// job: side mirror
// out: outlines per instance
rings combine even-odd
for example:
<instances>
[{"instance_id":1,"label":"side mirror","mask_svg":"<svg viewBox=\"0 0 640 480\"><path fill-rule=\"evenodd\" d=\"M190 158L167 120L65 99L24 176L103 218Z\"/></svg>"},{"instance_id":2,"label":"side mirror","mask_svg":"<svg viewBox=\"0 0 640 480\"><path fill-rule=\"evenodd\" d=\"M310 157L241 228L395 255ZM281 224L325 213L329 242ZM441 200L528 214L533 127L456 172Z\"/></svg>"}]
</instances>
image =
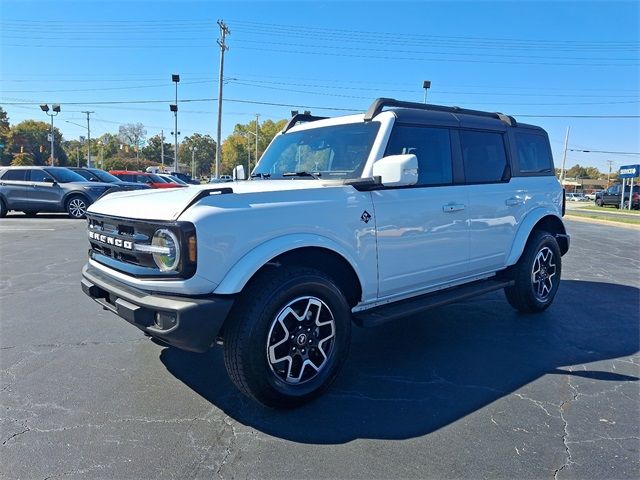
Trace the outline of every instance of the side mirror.
<instances>
[{"instance_id":1,"label":"side mirror","mask_svg":"<svg viewBox=\"0 0 640 480\"><path fill-rule=\"evenodd\" d=\"M246 178L245 174L244 167L243 165L237 165L233 170L233 180L245 180Z\"/></svg>"},{"instance_id":2,"label":"side mirror","mask_svg":"<svg viewBox=\"0 0 640 480\"><path fill-rule=\"evenodd\" d=\"M373 177L380 176L381 182L384 186L404 186L415 185L418 180L418 161L416 155L412 154L403 154L384 157L373 164Z\"/></svg>"},{"instance_id":3,"label":"side mirror","mask_svg":"<svg viewBox=\"0 0 640 480\"><path fill-rule=\"evenodd\" d=\"M43 182L47 183L56 184L56 181L51 177L44 177L43 180Z\"/></svg>"}]
</instances>

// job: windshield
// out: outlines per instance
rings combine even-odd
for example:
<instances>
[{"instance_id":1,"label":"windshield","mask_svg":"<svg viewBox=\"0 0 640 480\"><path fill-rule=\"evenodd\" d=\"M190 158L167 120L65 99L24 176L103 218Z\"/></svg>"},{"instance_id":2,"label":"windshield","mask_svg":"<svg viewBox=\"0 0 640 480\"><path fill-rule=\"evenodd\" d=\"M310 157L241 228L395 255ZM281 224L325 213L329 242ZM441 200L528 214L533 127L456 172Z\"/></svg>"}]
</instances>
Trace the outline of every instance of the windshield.
<instances>
[{"instance_id":1,"label":"windshield","mask_svg":"<svg viewBox=\"0 0 640 480\"><path fill-rule=\"evenodd\" d=\"M295 132L290 132L277 136L262 157L252 173L255 176L265 178L282 178L289 177L295 173L307 172L312 174L301 178L308 178L337 179L356 178L360 176L380 126L379 122L359 123L316 128Z\"/></svg>"},{"instance_id":2,"label":"windshield","mask_svg":"<svg viewBox=\"0 0 640 480\"><path fill-rule=\"evenodd\" d=\"M93 169L89 171L99 178L100 181L110 183L119 182L122 181L113 175L105 171L98 169Z\"/></svg>"},{"instance_id":3,"label":"windshield","mask_svg":"<svg viewBox=\"0 0 640 480\"><path fill-rule=\"evenodd\" d=\"M171 175L167 175L166 177L162 177L169 182L171 182L183 185L188 185L188 184L179 178L175 176Z\"/></svg>"},{"instance_id":4,"label":"windshield","mask_svg":"<svg viewBox=\"0 0 640 480\"><path fill-rule=\"evenodd\" d=\"M148 174L147 176L151 179L153 183L172 183L167 180L157 175L153 174Z\"/></svg>"},{"instance_id":5,"label":"windshield","mask_svg":"<svg viewBox=\"0 0 640 480\"><path fill-rule=\"evenodd\" d=\"M56 181L60 183L77 182L86 182L86 179L80 175L72 171L65 168L50 168L44 170L53 177Z\"/></svg>"}]
</instances>

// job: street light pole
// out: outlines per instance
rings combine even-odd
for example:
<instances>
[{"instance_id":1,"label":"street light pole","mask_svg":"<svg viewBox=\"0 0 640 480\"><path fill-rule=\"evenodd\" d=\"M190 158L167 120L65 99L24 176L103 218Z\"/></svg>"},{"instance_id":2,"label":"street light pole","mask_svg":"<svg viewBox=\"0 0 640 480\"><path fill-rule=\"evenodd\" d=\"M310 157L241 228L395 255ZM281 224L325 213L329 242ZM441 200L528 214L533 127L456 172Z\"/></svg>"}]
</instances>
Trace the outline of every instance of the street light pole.
<instances>
[{"instance_id":1,"label":"street light pole","mask_svg":"<svg viewBox=\"0 0 640 480\"><path fill-rule=\"evenodd\" d=\"M49 112L49 108L48 104L41 104L40 107L42 111L46 114L51 117L51 129L50 133L51 155L51 166L54 166L54 128L53 117L59 113L61 109L59 104L52 104L52 113L47 113Z\"/></svg>"},{"instance_id":2,"label":"street light pole","mask_svg":"<svg viewBox=\"0 0 640 480\"><path fill-rule=\"evenodd\" d=\"M424 102L426 105L427 101L427 92L431 85L431 81L426 80L424 81L423 82L423 87L425 91L424 94Z\"/></svg>"},{"instance_id":3,"label":"street light pole","mask_svg":"<svg viewBox=\"0 0 640 480\"><path fill-rule=\"evenodd\" d=\"M178 173L178 133L178 122L177 118L178 114L178 84L180 81L180 76L177 74L172 74L172 80L175 84L175 104L170 106L170 108L174 113L174 171Z\"/></svg>"}]
</instances>

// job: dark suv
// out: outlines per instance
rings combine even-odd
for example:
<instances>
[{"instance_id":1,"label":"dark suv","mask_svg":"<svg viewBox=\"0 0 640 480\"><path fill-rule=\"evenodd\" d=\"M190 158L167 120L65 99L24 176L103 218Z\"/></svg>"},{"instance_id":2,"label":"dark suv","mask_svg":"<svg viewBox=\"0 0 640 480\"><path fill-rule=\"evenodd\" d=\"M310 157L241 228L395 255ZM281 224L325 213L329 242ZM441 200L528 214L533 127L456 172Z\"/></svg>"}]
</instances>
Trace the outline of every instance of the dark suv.
<instances>
[{"instance_id":1,"label":"dark suv","mask_svg":"<svg viewBox=\"0 0 640 480\"><path fill-rule=\"evenodd\" d=\"M0 167L0 217L4 217L9 210L23 211L27 215L34 215L40 212L67 212L71 218L84 218L87 207L107 192L118 191L118 187L108 183L98 182L91 182L74 172L64 167L51 167L27 166L25 167Z\"/></svg>"},{"instance_id":2,"label":"dark suv","mask_svg":"<svg viewBox=\"0 0 640 480\"><path fill-rule=\"evenodd\" d=\"M595 204L602 207L603 206L612 205L618 208L620 207L622 192L622 184L616 184L603 191L596 193ZM640 196L638 192L640 187L636 186L633 191L631 208L635 210L638 210L640 206ZM628 205L631 189L629 185L625 186L623 208L628 208Z\"/></svg>"},{"instance_id":3,"label":"dark suv","mask_svg":"<svg viewBox=\"0 0 640 480\"><path fill-rule=\"evenodd\" d=\"M134 190L151 189L150 186L142 183L136 182L125 181L103 170L97 168L77 167L69 167L69 169L77 173L89 181L94 182L103 182L112 184L120 189L125 191Z\"/></svg>"}]
</instances>

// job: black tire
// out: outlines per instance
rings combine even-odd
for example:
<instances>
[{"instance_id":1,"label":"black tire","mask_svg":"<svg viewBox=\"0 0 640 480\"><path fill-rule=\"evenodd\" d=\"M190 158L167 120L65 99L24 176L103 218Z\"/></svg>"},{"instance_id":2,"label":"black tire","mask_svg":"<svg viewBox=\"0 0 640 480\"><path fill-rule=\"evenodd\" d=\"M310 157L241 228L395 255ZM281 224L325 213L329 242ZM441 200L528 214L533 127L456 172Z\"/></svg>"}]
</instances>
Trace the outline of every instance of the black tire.
<instances>
[{"instance_id":1,"label":"black tire","mask_svg":"<svg viewBox=\"0 0 640 480\"><path fill-rule=\"evenodd\" d=\"M38 211L32 210L26 210L22 212L28 217L33 217L37 215L38 213Z\"/></svg>"},{"instance_id":2,"label":"black tire","mask_svg":"<svg viewBox=\"0 0 640 480\"><path fill-rule=\"evenodd\" d=\"M7 209L3 199L1 197L0 200L0 218L1 218L5 217L8 211L8 209Z\"/></svg>"},{"instance_id":3,"label":"black tire","mask_svg":"<svg viewBox=\"0 0 640 480\"><path fill-rule=\"evenodd\" d=\"M523 313L533 313L542 312L551 305L559 287L561 275L561 253L557 242L554 236L548 232L534 230L529 237L525 249L518 262L509 271L510 276L515 282L514 286L505 288L506 297L511 306Z\"/></svg>"},{"instance_id":4,"label":"black tire","mask_svg":"<svg viewBox=\"0 0 640 480\"><path fill-rule=\"evenodd\" d=\"M292 408L308 402L325 391L334 379L347 356L350 344L351 312L344 296L330 277L315 269L285 266L267 270L251 281L238 300L224 330L224 358L227 371L234 384L245 394L266 406L274 408Z\"/></svg>"},{"instance_id":5,"label":"black tire","mask_svg":"<svg viewBox=\"0 0 640 480\"><path fill-rule=\"evenodd\" d=\"M85 197L81 195L71 195L67 200L66 204L65 209L70 217L76 219L80 219L85 217L86 211L89 205L89 203Z\"/></svg>"},{"instance_id":6,"label":"black tire","mask_svg":"<svg viewBox=\"0 0 640 480\"><path fill-rule=\"evenodd\" d=\"M598 207L602 207L603 205L603 200L601 199L597 199L596 198L595 203Z\"/></svg>"}]
</instances>

